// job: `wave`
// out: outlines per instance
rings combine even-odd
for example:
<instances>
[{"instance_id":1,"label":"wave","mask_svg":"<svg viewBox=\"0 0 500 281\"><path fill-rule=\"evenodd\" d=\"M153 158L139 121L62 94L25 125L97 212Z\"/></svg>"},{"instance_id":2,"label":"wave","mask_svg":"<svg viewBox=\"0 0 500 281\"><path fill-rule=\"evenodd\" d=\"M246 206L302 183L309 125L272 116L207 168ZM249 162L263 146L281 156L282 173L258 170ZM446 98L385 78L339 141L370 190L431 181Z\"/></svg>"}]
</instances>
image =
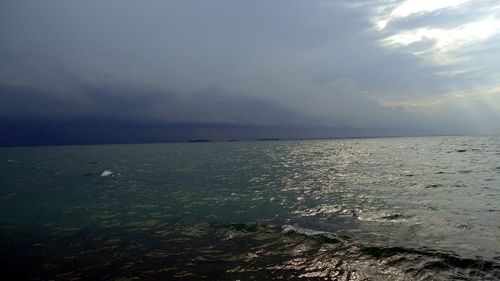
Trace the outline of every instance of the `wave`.
<instances>
[{"instance_id":1,"label":"wave","mask_svg":"<svg viewBox=\"0 0 500 281\"><path fill-rule=\"evenodd\" d=\"M282 233L286 234L293 233L310 237L319 237L323 240L327 241L328 242L341 242L346 243L347 241L346 237L342 238L342 237L333 233L323 231L319 231L300 227L291 225L283 225L282 228Z\"/></svg>"},{"instance_id":2,"label":"wave","mask_svg":"<svg viewBox=\"0 0 500 281\"><path fill-rule=\"evenodd\" d=\"M459 267L469 267L480 266L484 269L491 269L495 268L500 269L500 265L492 261L490 261L479 258L474 259L470 258L463 258L452 252L447 252L440 250L436 250L425 248L421 249L407 248L399 246L381 246L359 245L362 252L364 254L379 258L388 257L400 254L405 254L418 255L432 257L437 257L447 261L450 264ZM341 242L345 243L349 242L353 243L355 242L347 240L352 237L345 236L341 237L340 235L325 231L321 231L290 225L284 225L282 228L282 233L287 234L292 233L305 236L312 238L319 238L323 241L330 242ZM500 256L494 259L500 260Z\"/></svg>"},{"instance_id":3,"label":"wave","mask_svg":"<svg viewBox=\"0 0 500 281\"><path fill-rule=\"evenodd\" d=\"M316 230L293 225L286 224L280 227L254 224L239 224L235 225L225 225L231 230L244 233L247 240L248 234L255 235L255 239L259 241L261 233L266 233L267 242L274 247L268 249L261 246L255 246L269 255L275 251L279 252L284 260L281 264L272 266L273 269L293 268L310 277L321 271L314 269L320 263L323 267L323 272L343 272L347 272L354 264L359 278L371 280L375 276L383 276L382 280L386 279L395 280L447 280L451 279L472 280L498 280L500 276L500 257L490 260L479 257L467 257L461 256L454 252L424 247L418 248L407 247L403 245L392 245L379 241L375 244L362 241L353 236L340 235L332 232ZM269 242L269 232L275 233L274 242ZM327 278L333 277L327 274L321 276ZM308 252L300 252L307 248Z\"/></svg>"},{"instance_id":4,"label":"wave","mask_svg":"<svg viewBox=\"0 0 500 281\"><path fill-rule=\"evenodd\" d=\"M103 177L113 176L114 174L112 171L108 170L104 170L101 174L100 176Z\"/></svg>"},{"instance_id":5,"label":"wave","mask_svg":"<svg viewBox=\"0 0 500 281\"><path fill-rule=\"evenodd\" d=\"M99 279L118 268L124 276L143 276L148 280L279 280L471 280L500 280L500 257L490 260L460 256L456 253L427 248L410 248L403 245L375 244L362 241L357 235L347 236L336 233L289 224L279 225L244 223L226 224L192 223L180 223L158 232L136 231L123 233L116 229L88 229L67 234L50 233L51 239L41 238L35 251L28 240L13 247L4 247L0 262L10 268L7 274L9 280L58 279L68 273L90 280ZM47 264L62 264L59 268L54 267L48 270L43 266L32 267L26 271L26 262L35 258ZM98 264L84 267L82 261L109 259L110 263L105 266ZM0 247L18 240L17 236L10 240L0 234ZM72 257L67 263L66 257Z\"/></svg>"}]
</instances>

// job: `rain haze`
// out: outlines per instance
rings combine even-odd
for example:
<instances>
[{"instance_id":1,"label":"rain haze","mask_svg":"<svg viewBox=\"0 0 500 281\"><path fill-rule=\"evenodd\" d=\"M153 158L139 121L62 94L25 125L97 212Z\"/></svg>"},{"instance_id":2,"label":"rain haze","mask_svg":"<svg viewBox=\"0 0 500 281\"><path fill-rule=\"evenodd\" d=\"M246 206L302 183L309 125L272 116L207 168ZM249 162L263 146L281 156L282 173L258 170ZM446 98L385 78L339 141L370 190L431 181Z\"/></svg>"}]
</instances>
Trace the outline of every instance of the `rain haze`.
<instances>
[{"instance_id":1,"label":"rain haze","mask_svg":"<svg viewBox=\"0 0 500 281\"><path fill-rule=\"evenodd\" d=\"M498 64L500 60L500 6L497 1L367 1L187 1L1 1L0 13L0 145L154 142L202 139L310 138L468 134L498 134L500 130L500 90Z\"/></svg>"}]
</instances>

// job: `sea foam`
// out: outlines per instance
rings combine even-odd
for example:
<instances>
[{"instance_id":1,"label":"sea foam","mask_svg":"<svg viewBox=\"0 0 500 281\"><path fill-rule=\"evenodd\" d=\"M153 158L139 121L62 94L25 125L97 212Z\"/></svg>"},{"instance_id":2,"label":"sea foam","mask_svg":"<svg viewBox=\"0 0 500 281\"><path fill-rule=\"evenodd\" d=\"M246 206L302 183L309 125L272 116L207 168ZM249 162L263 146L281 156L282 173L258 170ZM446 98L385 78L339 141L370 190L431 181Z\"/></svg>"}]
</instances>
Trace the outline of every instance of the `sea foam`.
<instances>
[{"instance_id":1,"label":"sea foam","mask_svg":"<svg viewBox=\"0 0 500 281\"><path fill-rule=\"evenodd\" d=\"M104 170L101 174L102 177L106 177L114 175L113 174L113 172L109 170Z\"/></svg>"}]
</instances>

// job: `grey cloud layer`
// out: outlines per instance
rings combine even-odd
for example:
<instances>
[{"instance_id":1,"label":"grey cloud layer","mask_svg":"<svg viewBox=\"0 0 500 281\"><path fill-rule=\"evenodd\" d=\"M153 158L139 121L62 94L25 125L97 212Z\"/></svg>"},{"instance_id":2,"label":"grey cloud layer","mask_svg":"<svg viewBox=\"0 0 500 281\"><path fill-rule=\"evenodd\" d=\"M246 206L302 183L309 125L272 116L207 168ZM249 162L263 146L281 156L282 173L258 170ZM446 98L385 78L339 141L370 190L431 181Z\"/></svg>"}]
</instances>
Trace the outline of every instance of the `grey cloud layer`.
<instances>
[{"instance_id":1,"label":"grey cloud layer","mask_svg":"<svg viewBox=\"0 0 500 281\"><path fill-rule=\"evenodd\" d=\"M68 1L28 2L6 1L0 11L0 71L1 97L0 116L50 116L54 118L81 116L109 117L130 120L162 120L166 122L197 123L218 123L248 125L349 127L362 128L418 128L452 124L458 118L456 110L436 114L434 119L398 108L383 106L377 101L428 98L462 88L473 88L478 83L490 81L497 70L495 66L487 63L489 50L461 50L473 54L479 62L484 61L486 66L469 75L445 76L437 74L455 70L456 66L431 64L408 52L411 48L422 49L421 44L401 48L386 48L379 42L392 33L416 26L444 25L455 20L456 13L444 14L418 15L393 22L384 33L375 31L373 22L375 3L370 1L353 7L351 1L188 1ZM492 40L486 47L495 48L498 41ZM464 14L463 19L475 16Z\"/></svg>"}]
</instances>

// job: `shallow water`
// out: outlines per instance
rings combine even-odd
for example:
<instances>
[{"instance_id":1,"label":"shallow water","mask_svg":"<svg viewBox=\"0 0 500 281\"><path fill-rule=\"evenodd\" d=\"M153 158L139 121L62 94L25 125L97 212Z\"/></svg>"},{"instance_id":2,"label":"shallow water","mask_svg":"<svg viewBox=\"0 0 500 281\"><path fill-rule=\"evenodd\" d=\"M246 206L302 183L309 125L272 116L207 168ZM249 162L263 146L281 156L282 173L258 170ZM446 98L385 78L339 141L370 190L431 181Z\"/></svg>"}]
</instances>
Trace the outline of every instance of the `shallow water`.
<instances>
[{"instance_id":1,"label":"shallow water","mask_svg":"<svg viewBox=\"0 0 500 281\"><path fill-rule=\"evenodd\" d=\"M0 148L0 273L13 279L42 280L149 280L168 279L189 280L210 279L223 280L306 279L317 280L500 280L500 137L428 137L412 138L166 144L12 148Z\"/></svg>"}]
</instances>

